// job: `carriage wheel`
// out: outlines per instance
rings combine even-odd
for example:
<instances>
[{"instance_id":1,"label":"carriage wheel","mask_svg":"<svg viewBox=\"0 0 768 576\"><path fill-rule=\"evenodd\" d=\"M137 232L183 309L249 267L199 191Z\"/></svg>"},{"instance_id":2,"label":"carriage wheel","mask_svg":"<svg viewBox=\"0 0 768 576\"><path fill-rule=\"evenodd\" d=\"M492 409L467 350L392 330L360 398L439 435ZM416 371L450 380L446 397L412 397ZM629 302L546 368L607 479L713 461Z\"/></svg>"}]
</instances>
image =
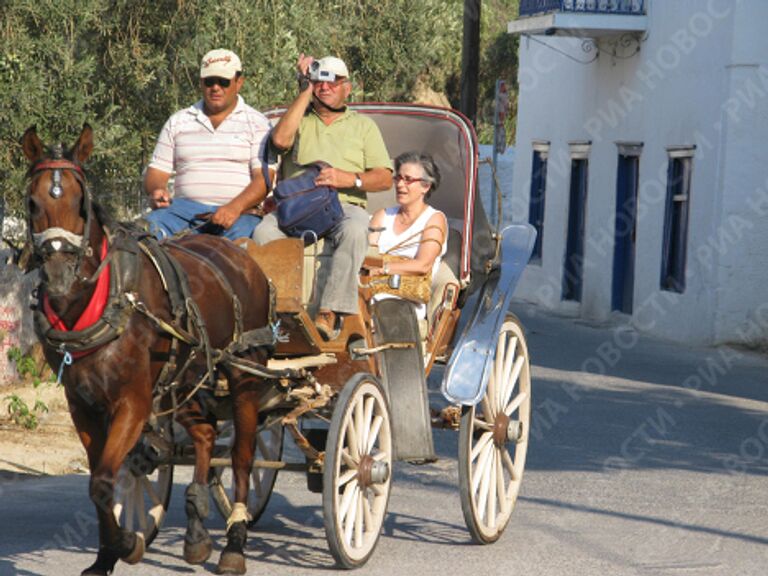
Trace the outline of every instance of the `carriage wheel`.
<instances>
[{"instance_id":1,"label":"carriage wheel","mask_svg":"<svg viewBox=\"0 0 768 576\"><path fill-rule=\"evenodd\" d=\"M272 493L278 472L278 468L253 467L251 478L252 489L249 493L247 508L251 518L250 526L255 524L264 512ZM228 519L231 513L234 496L234 477L231 467L213 467L210 483L211 495L215 505L223 518ZM279 418L267 422L266 426L260 429L257 436L254 459L277 462L281 460L283 448L283 429ZM227 442L231 445L232 438L228 438Z\"/></svg>"},{"instance_id":2,"label":"carriage wheel","mask_svg":"<svg viewBox=\"0 0 768 576\"><path fill-rule=\"evenodd\" d=\"M119 525L128 530L137 532L144 540L146 546L150 545L157 534L166 514L173 484L173 465L171 461L173 450L172 420L167 417L150 433L143 436L128 456L119 471L115 486L113 512Z\"/></svg>"},{"instance_id":3,"label":"carriage wheel","mask_svg":"<svg viewBox=\"0 0 768 576\"><path fill-rule=\"evenodd\" d=\"M518 495L524 469L529 435L531 386L529 360L526 342L519 320L510 314L499 331L495 357L486 392L478 405L464 408L461 419L459 445L459 469L461 502L466 524L474 540L483 544L495 542L502 534L508 523Z\"/></svg>"},{"instance_id":4,"label":"carriage wheel","mask_svg":"<svg viewBox=\"0 0 768 576\"><path fill-rule=\"evenodd\" d=\"M362 566L371 555L377 543L387 509L391 485L392 449L389 408L380 383L371 374L357 374L346 383L335 406L329 431L323 474L323 510L326 535L331 553L339 565L348 569Z\"/></svg>"}]
</instances>

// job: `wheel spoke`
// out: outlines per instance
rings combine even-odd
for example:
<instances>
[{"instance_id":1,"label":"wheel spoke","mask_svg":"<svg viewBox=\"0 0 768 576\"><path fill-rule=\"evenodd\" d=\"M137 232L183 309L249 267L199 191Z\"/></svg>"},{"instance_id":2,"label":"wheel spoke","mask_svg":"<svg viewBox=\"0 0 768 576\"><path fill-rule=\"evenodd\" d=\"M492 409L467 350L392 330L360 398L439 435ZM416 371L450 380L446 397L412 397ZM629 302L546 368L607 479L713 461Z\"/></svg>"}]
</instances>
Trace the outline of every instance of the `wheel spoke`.
<instances>
[{"instance_id":1,"label":"wheel spoke","mask_svg":"<svg viewBox=\"0 0 768 576\"><path fill-rule=\"evenodd\" d=\"M358 473L357 469L349 469L339 476L338 483L340 487L355 479Z\"/></svg>"},{"instance_id":2,"label":"wheel spoke","mask_svg":"<svg viewBox=\"0 0 768 576\"><path fill-rule=\"evenodd\" d=\"M341 453L341 459L343 465L351 468L357 468L357 463L352 457L349 453L346 447Z\"/></svg>"},{"instance_id":3,"label":"wheel spoke","mask_svg":"<svg viewBox=\"0 0 768 576\"><path fill-rule=\"evenodd\" d=\"M488 443L483 449L479 456L477 464L473 470L472 485L473 493L477 493L480 483L486 476L489 457L493 450L493 444Z\"/></svg>"},{"instance_id":4,"label":"wheel spoke","mask_svg":"<svg viewBox=\"0 0 768 576\"><path fill-rule=\"evenodd\" d=\"M350 503L344 526L344 540L351 546L352 531L353 532L357 510L357 502L359 495L359 491L358 486L354 483L352 492L352 496L350 499Z\"/></svg>"},{"instance_id":5,"label":"wheel spoke","mask_svg":"<svg viewBox=\"0 0 768 576\"><path fill-rule=\"evenodd\" d=\"M341 502L339 506L339 517L342 521L346 518L349 511L350 505L352 504L353 498L357 489L357 483L348 483L344 490Z\"/></svg>"},{"instance_id":6,"label":"wheel spoke","mask_svg":"<svg viewBox=\"0 0 768 576\"><path fill-rule=\"evenodd\" d=\"M368 442L365 448L365 453L369 455L372 451L378 439L379 432L384 422L383 416L377 415L372 422L370 431L368 437Z\"/></svg>"},{"instance_id":7,"label":"wheel spoke","mask_svg":"<svg viewBox=\"0 0 768 576\"><path fill-rule=\"evenodd\" d=\"M525 358L523 356L519 356L511 367L511 370L508 375L507 392L504 397L501 406L505 406L509 400L516 387L516 385L519 381L520 374L525 362Z\"/></svg>"},{"instance_id":8,"label":"wheel spoke","mask_svg":"<svg viewBox=\"0 0 768 576\"><path fill-rule=\"evenodd\" d=\"M137 512L136 511L135 482L131 489L126 491L126 505L125 528L130 531L134 531L134 518Z\"/></svg>"},{"instance_id":9,"label":"wheel spoke","mask_svg":"<svg viewBox=\"0 0 768 576\"><path fill-rule=\"evenodd\" d=\"M363 492L361 490L358 495L357 504L357 508L355 516L355 525L354 534L355 546L359 548L363 546L363 518L364 514L363 509L365 505L364 500L365 500Z\"/></svg>"},{"instance_id":10,"label":"wheel spoke","mask_svg":"<svg viewBox=\"0 0 768 576\"><path fill-rule=\"evenodd\" d=\"M363 451L364 445L365 425L364 420L364 403L359 398L354 407L354 414L352 419L355 427L356 437L355 449L360 458L364 453Z\"/></svg>"},{"instance_id":11,"label":"wheel spoke","mask_svg":"<svg viewBox=\"0 0 768 576\"><path fill-rule=\"evenodd\" d=\"M490 372L485 393L483 397L484 402L483 406L485 410L483 410L485 418L495 418L496 414L496 404L494 400L496 385L496 370L494 365Z\"/></svg>"},{"instance_id":12,"label":"wheel spoke","mask_svg":"<svg viewBox=\"0 0 768 576\"><path fill-rule=\"evenodd\" d=\"M516 396L508 405L503 412L508 416L509 416L528 398L528 394L526 392L522 392Z\"/></svg>"},{"instance_id":13,"label":"wheel spoke","mask_svg":"<svg viewBox=\"0 0 768 576\"><path fill-rule=\"evenodd\" d=\"M509 507L509 502L506 495L506 485L504 473L503 454L500 453L496 455L498 459L496 470L496 488L499 505L500 513L503 517L507 515Z\"/></svg>"},{"instance_id":14,"label":"wheel spoke","mask_svg":"<svg viewBox=\"0 0 768 576\"><path fill-rule=\"evenodd\" d=\"M349 450L349 455L355 462L359 461L360 455L357 431L355 425L354 418L350 418L346 427L346 446Z\"/></svg>"},{"instance_id":15,"label":"wheel spoke","mask_svg":"<svg viewBox=\"0 0 768 576\"><path fill-rule=\"evenodd\" d=\"M503 392L500 397L500 401L499 406L502 407L506 405L514 390L519 372L517 365L519 363L521 368L524 361L524 356L515 356L514 352L516 351L517 345L517 339L515 336L514 341L514 346L512 346L504 362L503 375L504 381L503 388ZM512 370L514 364L516 371L513 375Z\"/></svg>"},{"instance_id":16,"label":"wheel spoke","mask_svg":"<svg viewBox=\"0 0 768 576\"><path fill-rule=\"evenodd\" d=\"M162 504L161 500L159 495L155 489L155 484L147 477L145 476L141 478L142 485L143 483L144 490L150 501L153 505ZM158 479L160 478L160 470L157 471Z\"/></svg>"},{"instance_id":17,"label":"wheel spoke","mask_svg":"<svg viewBox=\"0 0 768 576\"><path fill-rule=\"evenodd\" d=\"M489 525L494 530L496 526L496 520L497 472L499 464L499 457L498 450L494 450L493 453L491 470L489 475L488 496L486 519Z\"/></svg>"},{"instance_id":18,"label":"wheel spoke","mask_svg":"<svg viewBox=\"0 0 768 576\"><path fill-rule=\"evenodd\" d=\"M478 440L472 450L470 458L470 462L474 462L479 454L493 438L491 432L485 432Z\"/></svg>"},{"instance_id":19,"label":"wheel spoke","mask_svg":"<svg viewBox=\"0 0 768 576\"><path fill-rule=\"evenodd\" d=\"M503 367L503 363L502 359L505 358L505 353L507 341L507 334L503 332L498 336L496 354L493 369L494 367L494 386L492 390L489 388L488 394L490 402L494 409L499 408L499 399L502 392L504 383L502 371ZM496 410L493 415L496 416Z\"/></svg>"},{"instance_id":20,"label":"wheel spoke","mask_svg":"<svg viewBox=\"0 0 768 576\"><path fill-rule=\"evenodd\" d=\"M494 409L491 408L491 404L488 399L488 395L487 393L483 395L481 400L482 412L482 419L477 417L477 409L475 409L475 416L473 419L475 422L480 421L491 423L494 421L496 413Z\"/></svg>"},{"instance_id":21,"label":"wheel spoke","mask_svg":"<svg viewBox=\"0 0 768 576\"><path fill-rule=\"evenodd\" d=\"M144 494L143 485L145 482L149 483L148 479L145 476L140 478L143 482L137 477L136 486L136 500L137 504L136 508L138 529L143 532L146 532L147 528Z\"/></svg>"},{"instance_id":22,"label":"wheel spoke","mask_svg":"<svg viewBox=\"0 0 768 576\"><path fill-rule=\"evenodd\" d=\"M493 432L493 425L479 418L475 418L473 424L473 429L478 430L485 432Z\"/></svg>"},{"instance_id":23,"label":"wheel spoke","mask_svg":"<svg viewBox=\"0 0 768 576\"><path fill-rule=\"evenodd\" d=\"M502 457L506 468L510 475L513 482L519 480L520 476L510 454L505 450L502 453Z\"/></svg>"},{"instance_id":24,"label":"wheel spoke","mask_svg":"<svg viewBox=\"0 0 768 576\"><path fill-rule=\"evenodd\" d=\"M493 446L490 446L484 454L486 456L482 471L479 475L480 480L479 489L475 491L478 495L478 502L477 506L478 512L481 517L482 518L486 516L487 508L487 503L489 487L489 483L492 473L493 457L494 451Z\"/></svg>"},{"instance_id":25,"label":"wheel spoke","mask_svg":"<svg viewBox=\"0 0 768 576\"><path fill-rule=\"evenodd\" d=\"M371 427L372 423L375 399L373 396L370 396L365 399L364 406L365 405L362 435L361 452L366 455L370 451L368 447L370 442Z\"/></svg>"},{"instance_id":26,"label":"wheel spoke","mask_svg":"<svg viewBox=\"0 0 768 576\"><path fill-rule=\"evenodd\" d=\"M375 527L373 515L373 510L372 510L375 505L375 499L372 497L370 502L368 498L364 498L363 502L364 524L367 531L372 531Z\"/></svg>"}]
</instances>

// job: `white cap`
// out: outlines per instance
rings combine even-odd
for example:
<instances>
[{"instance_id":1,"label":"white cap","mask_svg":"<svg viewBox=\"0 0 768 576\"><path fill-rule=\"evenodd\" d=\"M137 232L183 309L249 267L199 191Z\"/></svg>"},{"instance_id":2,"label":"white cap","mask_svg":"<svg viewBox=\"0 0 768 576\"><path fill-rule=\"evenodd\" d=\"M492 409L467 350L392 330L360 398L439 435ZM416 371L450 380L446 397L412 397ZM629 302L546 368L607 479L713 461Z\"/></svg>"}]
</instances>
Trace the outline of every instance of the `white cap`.
<instances>
[{"instance_id":1,"label":"white cap","mask_svg":"<svg viewBox=\"0 0 768 576\"><path fill-rule=\"evenodd\" d=\"M328 56L316 61L320 67L317 70L321 78L332 75L348 78L349 74L347 67L343 60L332 56Z\"/></svg>"},{"instance_id":2,"label":"white cap","mask_svg":"<svg viewBox=\"0 0 768 576\"><path fill-rule=\"evenodd\" d=\"M213 76L230 79L234 77L237 73L242 71L242 67L240 59L234 52L224 49L216 49L208 52L202 59L200 73L200 77L204 78Z\"/></svg>"}]
</instances>

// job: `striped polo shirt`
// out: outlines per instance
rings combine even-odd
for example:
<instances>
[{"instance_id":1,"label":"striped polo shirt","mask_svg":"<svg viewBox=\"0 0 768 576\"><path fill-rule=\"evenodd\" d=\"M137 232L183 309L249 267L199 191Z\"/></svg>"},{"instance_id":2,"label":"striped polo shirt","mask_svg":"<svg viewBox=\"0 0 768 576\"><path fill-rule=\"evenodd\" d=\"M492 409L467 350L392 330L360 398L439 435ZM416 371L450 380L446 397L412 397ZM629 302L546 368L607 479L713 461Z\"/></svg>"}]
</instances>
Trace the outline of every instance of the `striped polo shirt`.
<instances>
[{"instance_id":1,"label":"striped polo shirt","mask_svg":"<svg viewBox=\"0 0 768 576\"><path fill-rule=\"evenodd\" d=\"M174 197L185 198L212 205L223 205L238 195L251 181L252 170L261 170L263 153L270 127L269 123L265 116L248 105L239 95L236 107L215 130L204 111L202 99L190 107L172 115L162 129L149 166L166 173L175 173L174 185Z\"/></svg>"}]
</instances>

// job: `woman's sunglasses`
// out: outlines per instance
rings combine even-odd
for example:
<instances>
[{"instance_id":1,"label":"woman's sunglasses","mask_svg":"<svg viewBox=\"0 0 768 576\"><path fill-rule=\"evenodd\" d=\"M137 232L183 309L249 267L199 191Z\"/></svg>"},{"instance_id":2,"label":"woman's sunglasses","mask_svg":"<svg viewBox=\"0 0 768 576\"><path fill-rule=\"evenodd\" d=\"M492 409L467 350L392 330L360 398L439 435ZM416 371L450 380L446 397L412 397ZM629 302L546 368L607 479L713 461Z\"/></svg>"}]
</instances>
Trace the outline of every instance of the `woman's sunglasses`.
<instances>
[{"instance_id":1,"label":"woman's sunglasses","mask_svg":"<svg viewBox=\"0 0 768 576\"><path fill-rule=\"evenodd\" d=\"M204 85L209 88L217 84L223 88L228 88L230 85L232 80L230 79L212 76L210 77L205 77L203 80Z\"/></svg>"},{"instance_id":2,"label":"woman's sunglasses","mask_svg":"<svg viewBox=\"0 0 768 576\"><path fill-rule=\"evenodd\" d=\"M410 185L417 182L420 182L426 185L430 183L430 180L423 178L414 178L409 176L397 175L393 177L394 183L404 182L406 186Z\"/></svg>"}]
</instances>

